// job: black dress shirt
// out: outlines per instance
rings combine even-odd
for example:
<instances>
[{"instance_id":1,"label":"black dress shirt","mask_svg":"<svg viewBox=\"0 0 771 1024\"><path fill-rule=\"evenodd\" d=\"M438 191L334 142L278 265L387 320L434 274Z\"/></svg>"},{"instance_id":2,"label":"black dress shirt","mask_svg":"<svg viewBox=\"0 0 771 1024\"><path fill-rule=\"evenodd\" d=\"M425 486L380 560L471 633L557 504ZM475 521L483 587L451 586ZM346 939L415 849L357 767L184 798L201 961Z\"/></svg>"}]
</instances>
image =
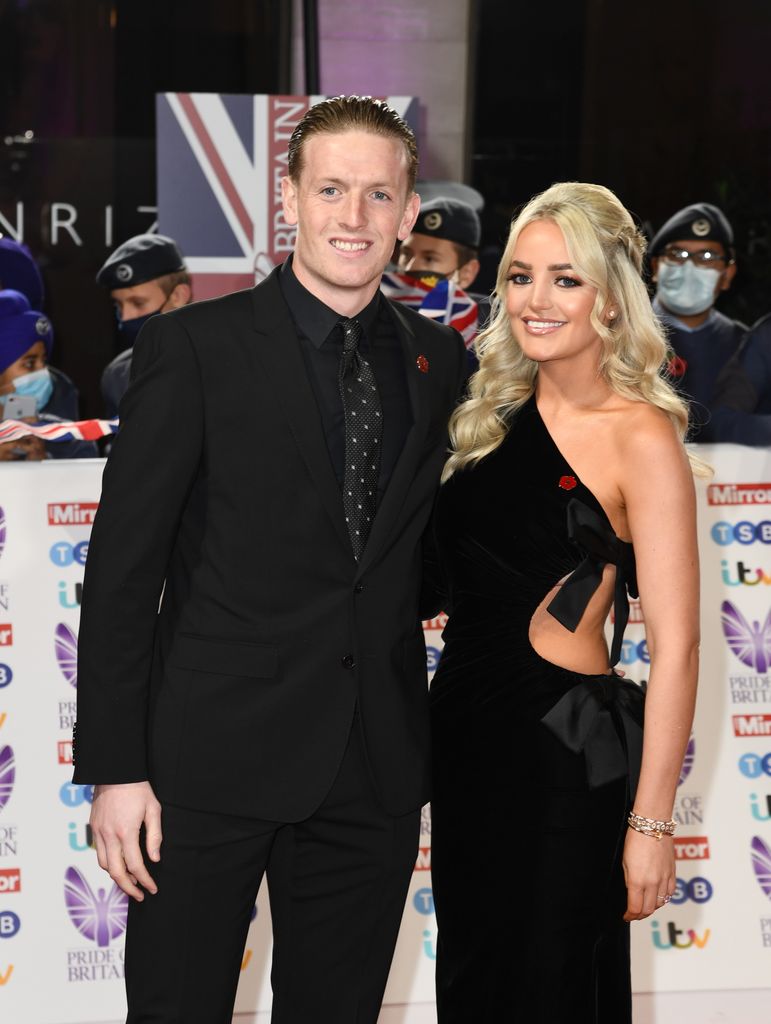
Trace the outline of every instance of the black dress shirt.
<instances>
[{"instance_id":1,"label":"black dress shirt","mask_svg":"<svg viewBox=\"0 0 771 1024\"><path fill-rule=\"evenodd\" d=\"M337 325L342 315L334 311L304 287L293 273L291 256L283 265L279 279L281 290L294 322L312 388L317 402L332 465L341 489L344 480L345 432L344 411L338 383L339 366L342 354L342 331ZM366 307L354 316L364 328L358 350L372 367L377 383L383 414L383 433L378 490L378 502L382 498L413 421L407 383L404 352L397 328L387 303L378 290Z\"/></svg>"}]
</instances>

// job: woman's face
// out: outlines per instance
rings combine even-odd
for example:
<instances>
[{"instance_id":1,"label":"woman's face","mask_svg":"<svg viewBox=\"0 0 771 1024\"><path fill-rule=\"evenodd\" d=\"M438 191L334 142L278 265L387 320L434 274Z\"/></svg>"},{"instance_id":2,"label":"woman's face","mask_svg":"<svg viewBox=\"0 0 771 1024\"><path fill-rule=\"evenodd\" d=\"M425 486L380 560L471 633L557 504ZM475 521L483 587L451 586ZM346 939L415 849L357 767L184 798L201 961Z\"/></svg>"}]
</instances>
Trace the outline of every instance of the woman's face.
<instances>
[{"instance_id":1,"label":"woman's face","mask_svg":"<svg viewBox=\"0 0 771 1024\"><path fill-rule=\"evenodd\" d=\"M0 375L0 394L6 394L14 390L13 381L18 377L43 369L47 365L46 350L43 342L39 341L33 344L21 357L7 367Z\"/></svg>"},{"instance_id":2,"label":"woman's face","mask_svg":"<svg viewBox=\"0 0 771 1024\"><path fill-rule=\"evenodd\" d=\"M583 282L572 266L562 231L554 222L544 220L530 223L519 235L509 269L506 290L506 306L513 334L525 355L538 363L582 357L599 360L601 341L590 320L598 289Z\"/></svg>"}]
</instances>

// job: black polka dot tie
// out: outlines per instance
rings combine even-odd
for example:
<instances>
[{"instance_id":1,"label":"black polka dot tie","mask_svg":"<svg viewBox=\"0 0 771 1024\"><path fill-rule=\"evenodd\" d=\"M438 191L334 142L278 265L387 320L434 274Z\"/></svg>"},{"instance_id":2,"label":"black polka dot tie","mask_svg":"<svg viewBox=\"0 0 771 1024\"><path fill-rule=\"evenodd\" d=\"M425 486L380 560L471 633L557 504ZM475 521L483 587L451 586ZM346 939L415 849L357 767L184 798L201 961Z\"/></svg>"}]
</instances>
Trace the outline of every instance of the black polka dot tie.
<instances>
[{"instance_id":1,"label":"black polka dot tie","mask_svg":"<svg viewBox=\"0 0 771 1024\"><path fill-rule=\"evenodd\" d=\"M345 418L345 470L343 488L343 507L354 555L358 562L364 549L376 512L383 425L381 404L373 371L368 362L360 354L358 348L362 333L361 323L354 319L343 318L339 321L343 334L343 351L340 364L339 383Z\"/></svg>"}]
</instances>

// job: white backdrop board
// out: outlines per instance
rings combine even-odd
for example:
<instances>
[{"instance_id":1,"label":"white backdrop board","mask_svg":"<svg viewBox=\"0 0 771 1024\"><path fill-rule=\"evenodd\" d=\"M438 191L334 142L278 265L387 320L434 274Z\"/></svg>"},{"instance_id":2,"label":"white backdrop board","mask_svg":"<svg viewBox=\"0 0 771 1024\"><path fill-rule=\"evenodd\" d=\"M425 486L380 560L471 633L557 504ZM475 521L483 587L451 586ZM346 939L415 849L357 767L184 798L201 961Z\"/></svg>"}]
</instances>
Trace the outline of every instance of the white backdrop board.
<instances>
[{"instance_id":1,"label":"white backdrop board","mask_svg":"<svg viewBox=\"0 0 771 1024\"><path fill-rule=\"evenodd\" d=\"M74 649L78 630L80 591L91 523L99 496L102 461L5 464L0 471L0 1017L7 1024L78 1024L121 1019L125 1011L122 974L124 902L97 865L87 826L91 790L71 785L71 730L76 688ZM771 454L725 445L700 451L716 470L712 483L698 486L702 580L702 668L697 716L677 798L679 890L674 902L650 920L633 925L634 984L637 991L764 988L771 974L771 485ZM432 1003L436 931L430 880L430 812L424 809L419 850L385 1003ZM270 922L266 894L262 891L246 945L236 1010L250 1012L269 1009ZM647 676L647 653L639 608L626 632L622 667L631 679ZM477 864L471 866L470 879L482 900L495 899L495 883L486 868L482 833ZM425 624L429 673L433 671L441 649L441 619Z\"/></svg>"}]
</instances>

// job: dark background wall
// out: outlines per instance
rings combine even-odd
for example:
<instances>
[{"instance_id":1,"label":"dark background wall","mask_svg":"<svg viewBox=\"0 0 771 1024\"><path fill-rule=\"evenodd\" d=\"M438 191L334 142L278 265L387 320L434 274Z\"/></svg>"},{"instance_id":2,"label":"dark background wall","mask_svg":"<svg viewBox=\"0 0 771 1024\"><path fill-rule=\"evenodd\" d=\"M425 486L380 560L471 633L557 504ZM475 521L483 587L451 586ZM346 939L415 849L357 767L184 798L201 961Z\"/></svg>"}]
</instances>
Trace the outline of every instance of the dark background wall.
<instances>
[{"instance_id":1,"label":"dark background wall","mask_svg":"<svg viewBox=\"0 0 771 1024\"><path fill-rule=\"evenodd\" d=\"M23 216L24 239L43 267L49 313L55 330L54 363L64 369L80 386L84 416L101 413L98 383L101 370L118 350L114 320L108 296L94 284L94 275L110 251L128 237L150 229L155 220L155 92L198 91L253 93L289 91L290 4L278 0L75 0L0 0L0 214L14 230Z\"/></svg>"},{"instance_id":2,"label":"dark background wall","mask_svg":"<svg viewBox=\"0 0 771 1024\"><path fill-rule=\"evenodd\" d=\"M750 322L771 309L771 5L765 0L678 0L555 2L536 5L492 0L480 0L477 9L477 49L472 182L486 198L485 235L489 243L504 238L512 209L555 181L575 179L601 183L611 187L645 227L657 229L670 215L691 202L706 201L720 205L735 227L740 272L733 288L721 301L723 311Z\"/></svg>"},{"instance_id":3,"label":"dark background wall","mask_svg":"<svg viewBox=\"0 0 771 1024\"><path fill-rule=\"evenodd\" d=\"M471 46L473 66L471 181L485 197L484 242L489 251L486 271L488 284L514 208L556 180L593 180L612 187L643 224L656 228L676 209L698 199L723 207L736 229L740 272L721 308L750 322L771 308L771 4L764 0L651 0L641 5L618 0L552 0L544 5L505 0L475 0ZM107 254L124 238L149 228L155 219L154 94L159 91L290 92L291 1L283 0L0 0L0 215L15 229L23 213L25 239L44 267L49 312L57 335L54 359L81 387L84 415L99 414L98 380L102 367L117 350L109 300L92 279ZM362 82L360 91L378 93L377 83Z\"/></svg>"}]
</instances>

